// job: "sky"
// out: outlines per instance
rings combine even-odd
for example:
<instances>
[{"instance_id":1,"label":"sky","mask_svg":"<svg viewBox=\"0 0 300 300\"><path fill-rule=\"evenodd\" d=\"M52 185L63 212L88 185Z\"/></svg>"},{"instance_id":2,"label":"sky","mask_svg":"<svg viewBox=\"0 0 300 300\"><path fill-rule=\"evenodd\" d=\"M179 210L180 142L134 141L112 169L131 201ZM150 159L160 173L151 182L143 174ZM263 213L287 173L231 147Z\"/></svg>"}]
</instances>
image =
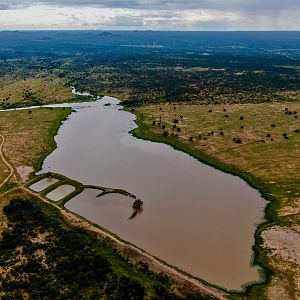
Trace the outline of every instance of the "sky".
<instances>
[{"instance_id":1,"label":"sky","mask_svg":"<svg viewBox=\"0 0 300 300\"><path fill-rule=\"evenodd\" d=\"M119 30L225 30L300 30L300 0L172 0L53 0L0 0L0 30L31 29L82 29Z\"/></svg>"}]
</instances>

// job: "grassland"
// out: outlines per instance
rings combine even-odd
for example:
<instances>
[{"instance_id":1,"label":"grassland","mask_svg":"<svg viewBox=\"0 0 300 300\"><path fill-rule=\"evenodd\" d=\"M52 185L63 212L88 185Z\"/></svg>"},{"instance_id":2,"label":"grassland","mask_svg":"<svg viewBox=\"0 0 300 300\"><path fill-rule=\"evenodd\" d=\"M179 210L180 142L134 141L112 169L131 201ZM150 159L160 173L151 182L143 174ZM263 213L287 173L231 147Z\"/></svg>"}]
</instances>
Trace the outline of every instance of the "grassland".
<instances>
[{"instance_id":1,"label":"grassland","mask_svg":"<svg viewBox=\"0 0 300 300\"><path fill-rule=\"evenodd\" d=\"M24 106L59 103L75 101L77 100L77 96L73 94L70 87L66 87L64 83L61 79L57 78L53 78L48 76L49 77L38 77L26 78L23 80L18 80L7 77L1 80L0 89L0 108L8 108Z\"/></svg>"},{"instance_id":2,"label":"grassland","mask_svg":"<svg viewBox=\"0 0 300 300\"><path fill-rule=\"evenodd\" d=\"M175 148L185 151L202 161L230 173L240 176L255 188L259 189L263 196L270 201L266 211L266 222L259 227L256 233L256 261L264 266L267 276L266 284L252 287L247 292L251 299L296 299L299 295L299 269L300 262L298 241L300 234L299 206L300 202L300 103L277 103L275 104L254 104L218 105L197 105L181 104L173 105L169 104L140 107L135 110L139 127L133 132L135 136L149 140L168 143Z\"/></svg>"},{"instance_id":3,"label":"grassland","mask_svg":"<svg viewBox=\"0 0 300 300\"><path fill-rule=\"evenodd\" d=\"M71 111L71 108L58 108L54 109L48 108L39 108L31 110L25 110L1 112L0 115L0 134L5 137L5 142L3 148L4 153L13 166L16 172L10 183L15 183L18 181L25 182L34 170L38 170L44 157L52 151L55 144L53 137L61 123L68 116ZM0 178L4 178L10 170L4 165L0 170Z\"/></svg>"}]
</instances>

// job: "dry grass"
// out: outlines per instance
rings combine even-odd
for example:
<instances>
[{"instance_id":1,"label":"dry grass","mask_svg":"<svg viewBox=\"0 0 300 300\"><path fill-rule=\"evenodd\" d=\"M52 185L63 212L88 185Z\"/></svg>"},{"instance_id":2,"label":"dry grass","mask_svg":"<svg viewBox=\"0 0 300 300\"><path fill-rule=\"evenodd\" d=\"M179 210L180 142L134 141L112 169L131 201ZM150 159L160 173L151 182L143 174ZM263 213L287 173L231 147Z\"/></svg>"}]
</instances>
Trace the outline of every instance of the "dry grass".
<instances>
[{"instance_id":1,"label":"dry grass","mask_svg":"<svg viewBox=\"0 0 300 300\"><path fill-rule=\"evenodd\" d=\"M11 105L17 103L24 103L24 105L30 105L30 104L34 98L44 104L49 103L62 102L66 102L74 99L74 95L72 94L71 89L64 86L62 81L59 79L44 78L31 78L24 80L15 81L7 78L6 80L2 81L2 85L0 89L0 106L5 107L5 105ZM25 91L28 91L27 96L26 95Z\"/></svg>"},{"instance_id":2,"label":"dry grass","mask_svg":"<svg viewBox=\"0 0 300 300\"><path fill-rule=\"evenodd\" d=\"M10 173L9 169L8 168L0 158L0 182L2 182Z\"/></svg>"},{"instance_id":3,"label":"dry grass","mask_svg":"<svg viewBox=\"0 0 300 300\"><path fill-rule=\"evenodd\" d=\"M18 179L24 178L26 174L18 174L22 171L37 169L39 163L44 156L52 150L53 146L53 137L61 121L70 113L70 109L56 108L57 109L38 108L32 110L32 114L25 110L0 112L0 134L5 136L5 143L3 149L5 155L13 166L17 175ZM0 167L0 179L6 177L9 171L6 166ZM0 166L4 163L0 160Z\"/></svg>"},{"instance_id":4,"label":"dry grass","mask_svg":"<svg viewBox=\"0 0 300 300\"><path fill-rule=\"evenodd\" d=\"M193 149L210 155L253 175L274 186L274 192L283 199L288 198L290 205L300 197L300 144L300 134L294 131L300 129L300 104L296 103L290 104L254 104L222 106L180 105L146 106L137 110L145 115L145 123L151 126L151 131L161 136L164 131L168 131L168 135L179 141L187 144ZM241 138L241 144L235 143L234 138ZM179 121L174 130L173 127L175 118ZM286 114L286 108L291 111L292 115ZM288 135L288 139L284 138L283 133ZM155 120L155 126L151 125ZM180 132L176 131L179 126ZM272 127L273 123L277 127ZM178 137L173 136L178 133Z\"/></svg>"}]
</instances>

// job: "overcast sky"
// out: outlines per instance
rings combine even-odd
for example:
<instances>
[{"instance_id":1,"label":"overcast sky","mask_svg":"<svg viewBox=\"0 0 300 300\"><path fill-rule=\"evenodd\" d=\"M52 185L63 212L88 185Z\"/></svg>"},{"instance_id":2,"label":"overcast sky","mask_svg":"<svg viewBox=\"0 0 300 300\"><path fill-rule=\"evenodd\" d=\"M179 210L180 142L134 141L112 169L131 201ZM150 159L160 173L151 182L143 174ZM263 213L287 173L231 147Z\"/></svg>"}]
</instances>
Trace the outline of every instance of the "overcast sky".
<instances>
[{"instance_id":1,"label":"overcast sky","mask_svg":"<svg viewBox=\"0 0 300 300\"><path fill-rule=\"evenodd\" d=\"M300 30L300 0L172 0L52 0L0 0L0 29L106 29L128 29L177 30Z\"/></svg>"}]
</instances>

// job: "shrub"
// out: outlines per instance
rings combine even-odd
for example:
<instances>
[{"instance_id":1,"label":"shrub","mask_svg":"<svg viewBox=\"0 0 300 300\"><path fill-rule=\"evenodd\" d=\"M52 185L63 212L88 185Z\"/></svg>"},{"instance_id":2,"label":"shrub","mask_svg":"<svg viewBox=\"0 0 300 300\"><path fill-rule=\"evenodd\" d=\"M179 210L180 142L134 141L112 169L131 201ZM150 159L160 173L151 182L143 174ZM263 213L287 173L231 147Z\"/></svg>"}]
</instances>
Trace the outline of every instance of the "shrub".
<instances>
[{"instance_id":1,"label":"shrub","mask_svg":"<svg viewBox=\"0 0 300 300\"><path fill-rule=\"evenodd\" d=\"M139 199L136 199L133 204L133 209L141 209L141 208L143 205L143 201Z\"/></svg>"},{"instance_id":2,"label":"shrub","mask_svg":"<svg viewBox=\"0 0 300 300\"><path fill-rule=\"evenodd\" d=\"M238 144L241 144L242 142L243 141L239 138L233 138L233 141Z\"/></svg>"}]
</instances>

